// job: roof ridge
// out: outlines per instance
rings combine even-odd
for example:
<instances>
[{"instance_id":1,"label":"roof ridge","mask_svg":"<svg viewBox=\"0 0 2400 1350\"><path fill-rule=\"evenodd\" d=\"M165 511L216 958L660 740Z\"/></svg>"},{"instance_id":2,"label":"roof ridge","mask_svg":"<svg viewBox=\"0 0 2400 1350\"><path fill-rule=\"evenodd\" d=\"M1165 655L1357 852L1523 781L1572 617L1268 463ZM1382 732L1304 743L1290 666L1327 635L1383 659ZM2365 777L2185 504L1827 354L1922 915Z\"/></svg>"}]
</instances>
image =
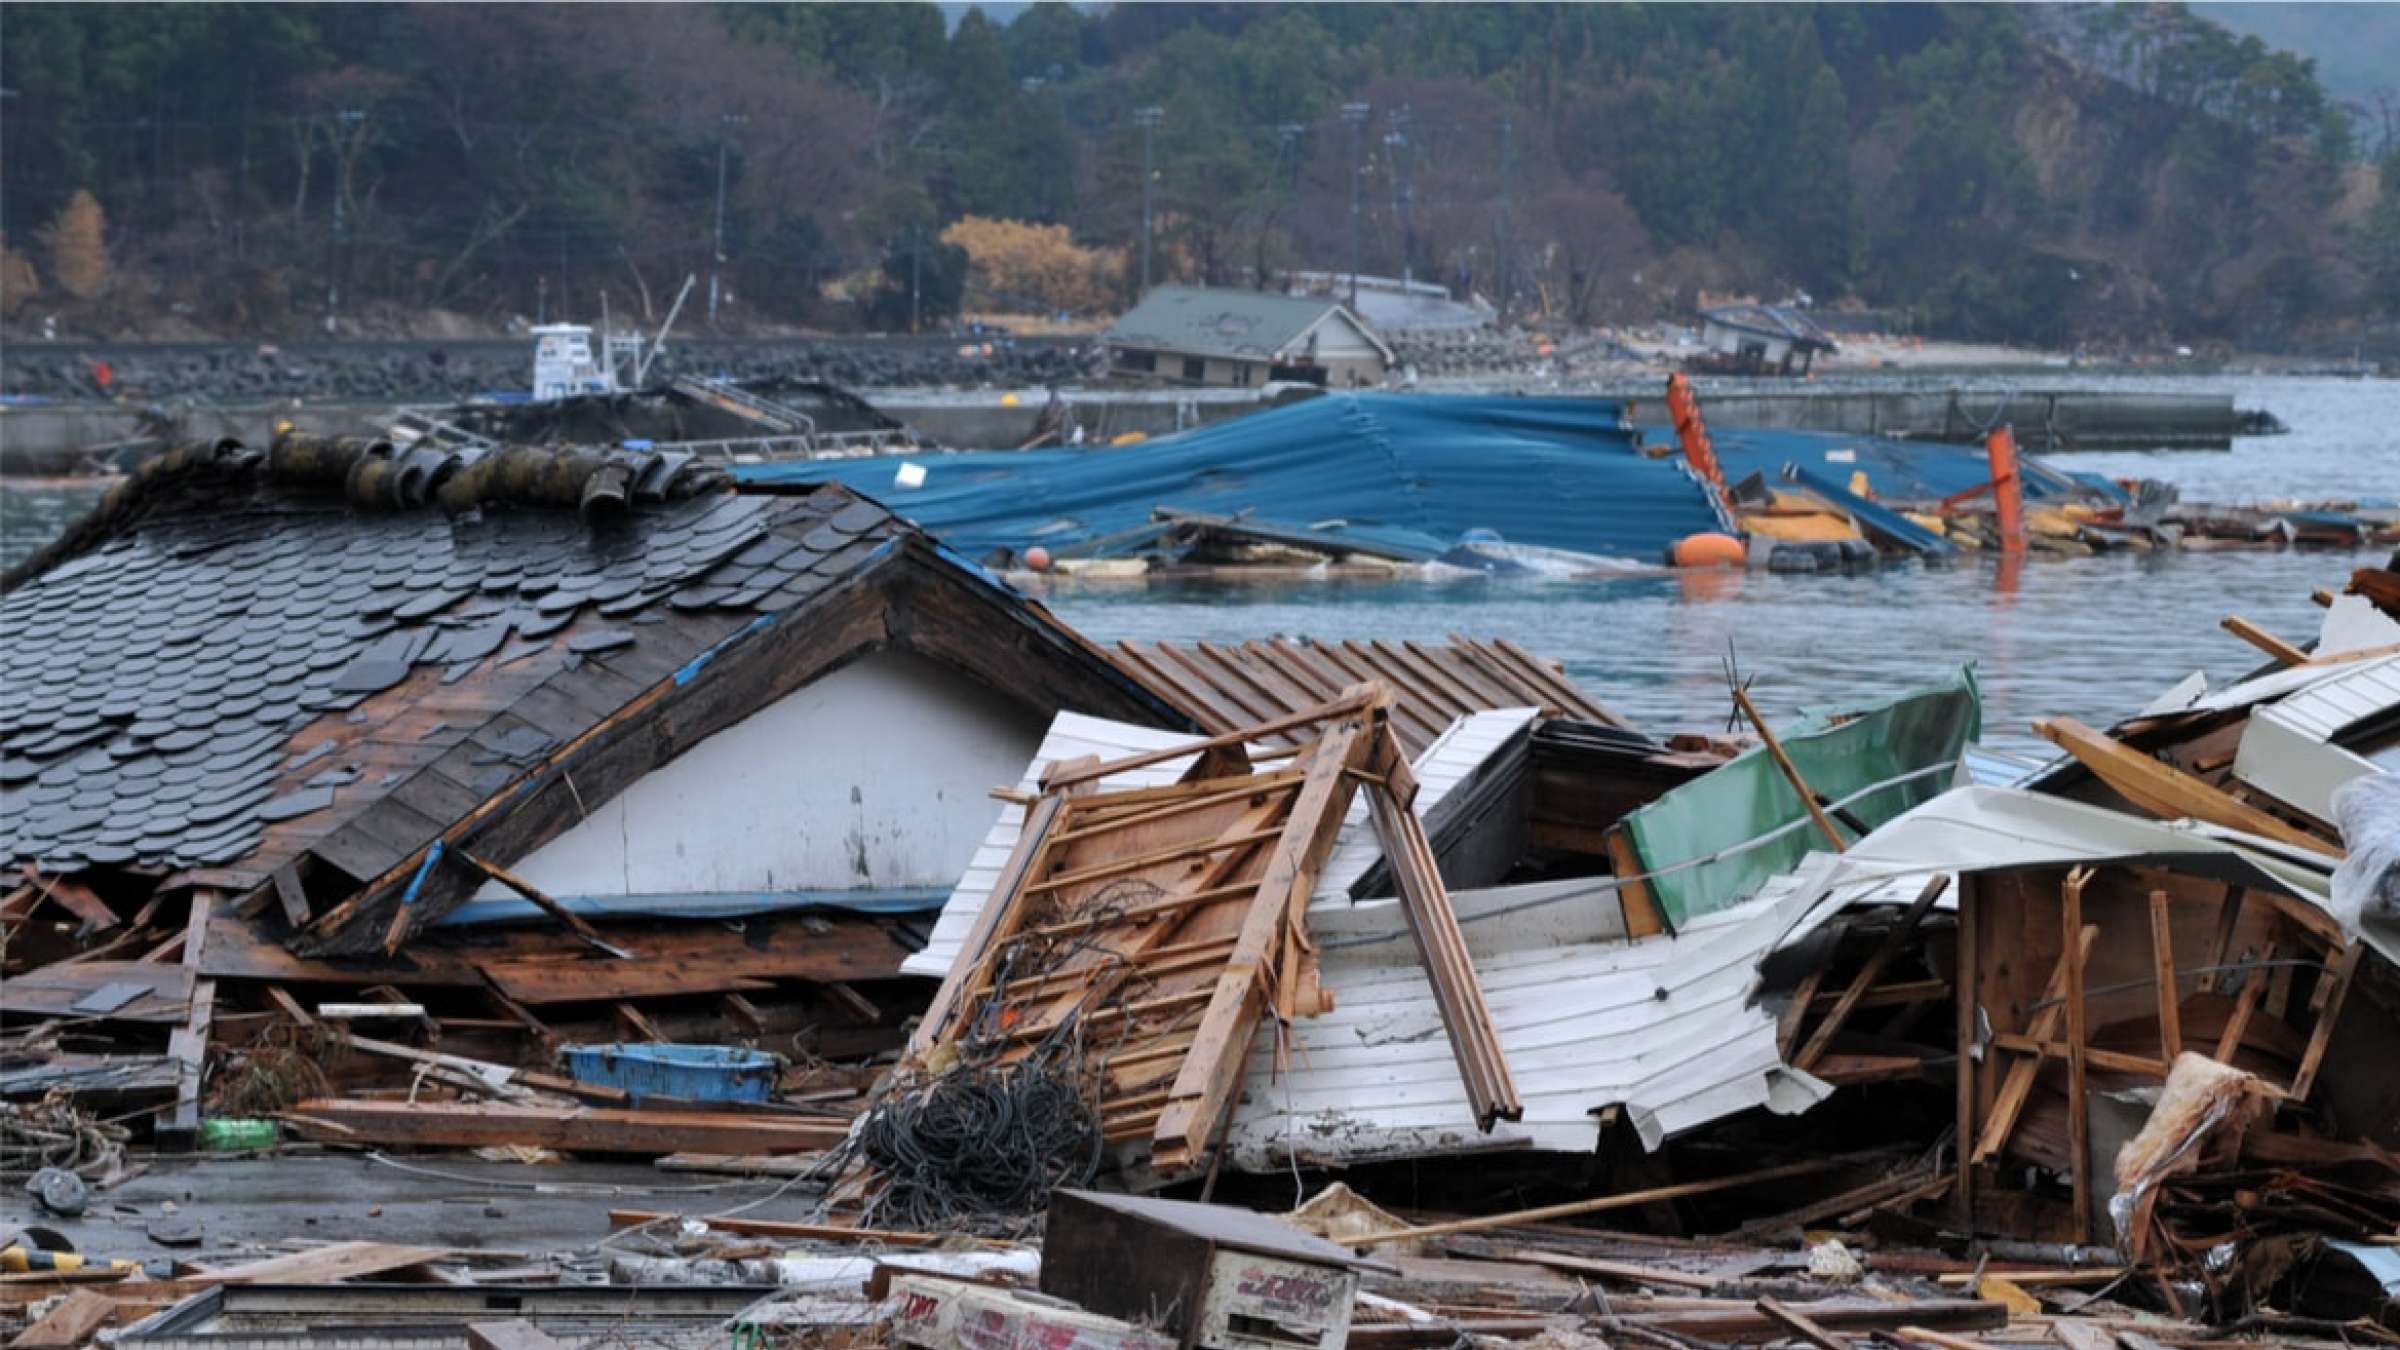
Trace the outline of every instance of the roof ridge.
<instances>
[{"instance_id":1,"label":"roof ridge","mask_svg":"<svg viewBox=\"0 0 2400 1350\"><path fill-rule=\"evenodd\" d=\"M622 514L639 504L681 500L713 491L732 492L733 480L724 469L682 452L601 447L542 447L515 445L463 450L407 444L383 437L305 435L286 431L262 451L234 438L187 443L142 461L84 517L0 577L1 594L91 549L181 493L203 486L247 486L340 499L358 510L397 511L437 506L454 516L493 505L575 510L586 524Z\"/></svg>"}]
</instances>

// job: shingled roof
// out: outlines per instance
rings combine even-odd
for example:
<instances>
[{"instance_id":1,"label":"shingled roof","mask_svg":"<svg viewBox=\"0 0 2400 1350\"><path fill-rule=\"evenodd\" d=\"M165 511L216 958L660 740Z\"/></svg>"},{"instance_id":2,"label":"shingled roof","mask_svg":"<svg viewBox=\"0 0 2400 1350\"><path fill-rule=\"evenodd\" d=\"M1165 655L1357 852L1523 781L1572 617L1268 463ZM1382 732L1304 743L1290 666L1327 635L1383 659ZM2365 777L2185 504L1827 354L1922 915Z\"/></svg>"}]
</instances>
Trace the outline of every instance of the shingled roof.
<instances>
[{"instance_id":1,"label":"shingled roof","mask_svg":"<svg viewBox=\"0 0 2400 1350\"><path fill-rule=\"evenodd\" d=\"M415 904L391 941L465 897L481 877L430 862L472 829L487 857L511 861L690 744L848 659L886 644L922 651L1005 687L1013 657L1046 698L1115 704L1146 720L1185 724L1082 638L873 502L834 486L788 496L737 495L721 475L675 455L507 450L470 458L369 443L286 438L265 454L229 442L177 451L113 494L91 518L8 580L0 621L0 858L53 873L124 868L236 892L274 887L289 918L329 947L357 948L364 912ZM930 585L963 624L893 613Z\"/></svg>"},{"instance_id":2,"label":"shingled roof","mask_svg":"<svg viewBox=\"0 0 2400 1350\"><path fill-rule=\"evenodd\" d=\"M1388 360L1393 356L1387 346L1345 307L1328 298L1217 288L1158 286L1100 335L1108 345L1199 355L1264 360L1283 356L1328 317L1351 325Z\"/></svg>"}]
</instances>

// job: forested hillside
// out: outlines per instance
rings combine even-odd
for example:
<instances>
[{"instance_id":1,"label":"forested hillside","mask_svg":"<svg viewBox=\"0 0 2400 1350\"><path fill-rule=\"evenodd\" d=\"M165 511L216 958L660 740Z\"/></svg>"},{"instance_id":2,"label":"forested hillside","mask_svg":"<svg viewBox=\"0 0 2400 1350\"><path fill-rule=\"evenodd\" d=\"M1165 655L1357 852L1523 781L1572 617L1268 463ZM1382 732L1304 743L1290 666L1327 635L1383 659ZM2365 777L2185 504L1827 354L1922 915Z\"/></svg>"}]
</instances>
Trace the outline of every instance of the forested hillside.
<instances>
[{"instance_id":1,"label":"forested hillside","mask_svg":"<svg viewBox=\"0 0 2400 1350\"><path fill-rule=\"evenodd\" d=\"M905 327L911 285L928 322L957 308L975 246L977 307L1106 311L1133 292L1147 108L1156 215L1155 278L1249 285L1293 267L1346 268L1354 191L1362 268L1432 279L1570 322L1652 319L1708 293L1806 294L1893 310L1928 333L2068 345L2210 340L2263 346L2322 337L2400 309L2400 155L2390 110L2329 98L2309 63L2166 6L1039 5L1000 27L972 12L951 31L933 5L548 6L446 5L8 6L0 18L0 224L11 329L48 317L86 332L311 332L337 307L350 331L395 331L438 309L483 319L615 309L659 317L683 276L712 270L722 181L723 322Z\"/></svg>"}]
</instances>

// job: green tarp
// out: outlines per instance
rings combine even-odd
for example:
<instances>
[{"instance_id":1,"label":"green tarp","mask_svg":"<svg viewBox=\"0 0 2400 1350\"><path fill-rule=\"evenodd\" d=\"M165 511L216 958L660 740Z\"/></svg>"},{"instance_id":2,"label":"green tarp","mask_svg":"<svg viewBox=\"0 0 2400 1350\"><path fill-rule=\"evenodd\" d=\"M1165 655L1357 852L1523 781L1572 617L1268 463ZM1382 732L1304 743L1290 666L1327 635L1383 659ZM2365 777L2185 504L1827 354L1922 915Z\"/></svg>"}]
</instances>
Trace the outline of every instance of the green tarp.
<instances>
[{"instance_id":1,"label":"green tarp","mask_svg":"<svg viewBox=\"0 0 2400 1350\"><path fill-rule=\"evenodd\" d=\"M1648 883L1671 927L1738 903L1827 843L1811 822L1798 794L1763 748L1755 748L1625 816L1623 823L1646 873L1660 873ZM1971 669L1962 669L1956 680L1861 708L1805 713L1797 726L1777 729L1778 737L1812 791L1871 829L1946 791L1957 781L1954 765L1980 732L1980 700ZM1753 846L1741 847L1797 822L1795 827ZM1839 826L1848 841L1858 832Z\"/></svg>"}]
</instances>

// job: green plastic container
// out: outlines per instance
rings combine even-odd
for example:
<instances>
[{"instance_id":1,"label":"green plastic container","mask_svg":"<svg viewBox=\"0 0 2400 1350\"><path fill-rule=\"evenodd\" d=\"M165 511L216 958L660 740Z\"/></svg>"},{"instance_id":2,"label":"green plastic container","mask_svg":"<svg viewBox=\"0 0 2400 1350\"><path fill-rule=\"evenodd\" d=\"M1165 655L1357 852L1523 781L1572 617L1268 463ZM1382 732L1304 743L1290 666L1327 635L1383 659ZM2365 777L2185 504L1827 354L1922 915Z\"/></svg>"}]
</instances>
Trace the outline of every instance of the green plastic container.
<instances>
[{"instance_id":1,"label":"green plastic container","mask_svg":"<svg viewBox=\"0 0 2400 1350\"><path fill-rule=\"evenodd\" d=\"M199 1139L202 1150L216 1152L243 1152L275 1147L280 1141L279 1125L274 1120L251 1118L206 1118L200 1124Z\"/></svg>"}]
</instances>

